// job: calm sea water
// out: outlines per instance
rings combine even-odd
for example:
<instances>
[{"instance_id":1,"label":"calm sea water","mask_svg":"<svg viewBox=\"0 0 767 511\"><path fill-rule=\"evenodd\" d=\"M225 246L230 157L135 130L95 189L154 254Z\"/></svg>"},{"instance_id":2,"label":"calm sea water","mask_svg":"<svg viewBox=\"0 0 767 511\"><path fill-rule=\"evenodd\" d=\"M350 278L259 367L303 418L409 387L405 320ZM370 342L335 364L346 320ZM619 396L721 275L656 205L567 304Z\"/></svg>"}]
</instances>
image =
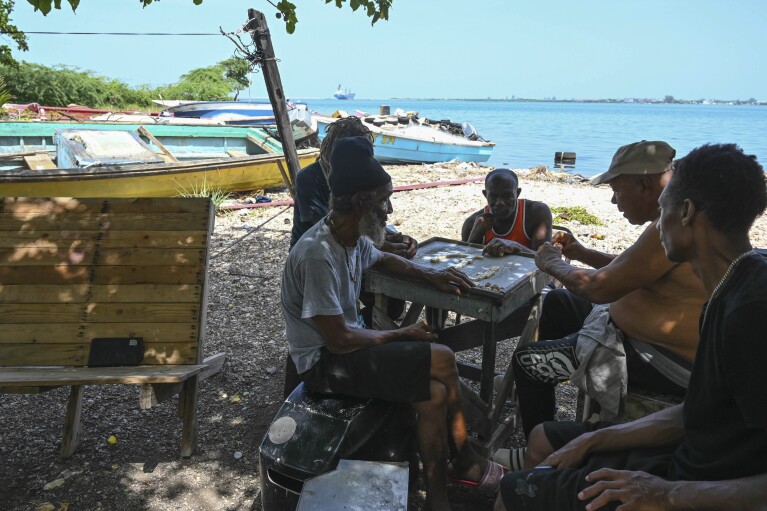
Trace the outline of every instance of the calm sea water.
<instances>
[{"instance_id":1,"label":"calm sea water","mask_svg":"<svg viewBox=\"0 0 767 511\"><path fill-rule=\"evenodd\" d=\"M555 151L577 152L575 171L585 176L592 176L606 170L615 151L619 146L639 140L665 140L675 148L679 157L705 142L737 142L748 154L756 154L762 164L767 165L767 107L746 105L708 105L515 102L436 100L364 100L341 101L333 99L311 99L291 98L306 102L311 110L327 114L341 108L352 114L356 109L369 113L378 113L380 105L390 105L392 114L396 108L419 112L419 116L434 119L450 119L455 122L470 122L482 137L497 143L488 165L526 168L542 164L552 167Z\"/></svg>"}]
</instances>

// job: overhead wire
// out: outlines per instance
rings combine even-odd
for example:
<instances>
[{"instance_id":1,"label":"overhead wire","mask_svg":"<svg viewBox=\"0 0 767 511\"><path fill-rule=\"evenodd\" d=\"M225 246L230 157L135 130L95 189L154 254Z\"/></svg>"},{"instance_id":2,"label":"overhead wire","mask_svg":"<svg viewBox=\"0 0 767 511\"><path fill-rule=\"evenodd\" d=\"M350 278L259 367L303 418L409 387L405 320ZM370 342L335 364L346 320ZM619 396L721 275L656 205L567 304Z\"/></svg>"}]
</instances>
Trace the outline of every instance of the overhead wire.
<instances>
[{"instance_id":1,"label":"overhead wire","mask_svg":"<svg viewBox=\"0 0 767 511\"><path fill-rule=\"evenodd\" d=\"M1 30L0 34L16 34L39 35L97 35L120 36L219 36L219 33L179 33L157 32L68 32L46 31L17 31Z\"/></svg>"}]
</instances>

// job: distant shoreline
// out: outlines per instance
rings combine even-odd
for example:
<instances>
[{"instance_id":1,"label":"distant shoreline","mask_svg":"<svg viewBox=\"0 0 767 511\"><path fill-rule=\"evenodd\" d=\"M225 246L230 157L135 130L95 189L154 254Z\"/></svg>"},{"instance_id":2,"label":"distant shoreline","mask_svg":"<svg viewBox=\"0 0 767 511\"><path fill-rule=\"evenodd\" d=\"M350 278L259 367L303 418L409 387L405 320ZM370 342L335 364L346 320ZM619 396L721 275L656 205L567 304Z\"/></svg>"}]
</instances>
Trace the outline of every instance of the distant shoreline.
<instances>
[{"instance_id":1,"label":"distant shoreline","mask_svg":"<svg viewBox=\"0 0 767 511\"><path fill-rule=\"evenodd\" d=\"M737 100L679 100L667 101L649 98L603 99L542 99L520 98L452 98L386 98L386 100L399 101L461 101L484 102L506 102L511 103L515 102L526 103L608 103L631 104L690 104L713 105L744 105L767 106L767 101Z\"/></svg>"},{"instance_id":2,"label":"distant shoreline","mask_svg":"<svg viewBox=\"0 0 767 511\"><path fill-rule=\"evenodd\" d=\"M479 102L518 103L585 103L592 104L596 103L617 104L641 104L664 105L674 104L693 105L738 105L767 106L767 101L745 100L679 100L667 101L659 99L647 98L603 99L552 99L516 98L411 98L407 97L397 98L364 98L358 97L353 100L338 100L338 104L351 104L355 101L387 101L391 102L404 101ZM333 97L314 97L294 96L289 99L301 102L316 100L333 100ZM249 102L260 101L268 101L268 98L252 98L248 100L240 100Z\"/></svg>"}]
</instances>

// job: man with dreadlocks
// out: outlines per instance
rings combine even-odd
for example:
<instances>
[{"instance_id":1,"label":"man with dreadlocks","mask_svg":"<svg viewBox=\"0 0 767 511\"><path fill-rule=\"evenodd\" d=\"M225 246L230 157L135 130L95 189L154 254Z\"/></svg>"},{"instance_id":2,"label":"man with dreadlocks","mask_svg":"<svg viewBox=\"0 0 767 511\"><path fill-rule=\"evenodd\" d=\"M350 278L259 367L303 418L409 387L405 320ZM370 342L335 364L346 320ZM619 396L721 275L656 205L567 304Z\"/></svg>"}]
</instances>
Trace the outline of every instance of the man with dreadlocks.
<instances>
[{"instance_id":1,"label":"man with dreadlocks","mask_svg":"<svg viewBox=\"0 0 767 511\"><path fill-rule=\"evenodd\" d=\"M330 156L337 141L348 137L361 136L373 141L371 132L356 116L350 116L338 120L329 125L321 145L319 159L314 163L304 168L297 174L295 186L296 193L290 245L291 249L305 232L328 214L328 206L330 199L330 191L328 180L331 171L330 162ZM391 233L387 231L386 238L379 248L384 251L411 259L417 251L417 243L413 238L397 233Z\"/></svg>"}]
</instances>

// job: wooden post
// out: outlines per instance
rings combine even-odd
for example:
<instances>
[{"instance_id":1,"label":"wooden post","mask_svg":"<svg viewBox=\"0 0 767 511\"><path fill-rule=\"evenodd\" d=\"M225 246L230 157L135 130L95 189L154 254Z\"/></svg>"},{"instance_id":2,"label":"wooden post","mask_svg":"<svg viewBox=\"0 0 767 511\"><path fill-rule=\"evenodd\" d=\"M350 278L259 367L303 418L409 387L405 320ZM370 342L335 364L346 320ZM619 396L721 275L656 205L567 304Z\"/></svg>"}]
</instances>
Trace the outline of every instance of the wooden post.
<instances>
[{"instance_id":1,"label":"wooden post","mask_svg":"<svg viewBox=\"0 0 767 511\"><path fill-rule=\"evenodd\" d=\"M80 422L82 406L82 398L84 386L80 385L71 385L70 394L65 417L62 442L60 450L60 458L69 458L75 451L79 443Z\"/></svg>"},{"instance_id":2,"label":"wooden post","mask_svg":"<svg viewBox=\"0 0 767 511\"><path fill-rule=\"evenodd\" d=\"M261 67L266 86L273 109L288 169L288 178L286 184L292 197L295 199L294 183L296 175L300 169L300 165L287 111L286 101L266 19L263 13L254 9L248 9L249 22L246 27L251 33L253 40L262 56Z\"/></svg>"}]
</instances>

